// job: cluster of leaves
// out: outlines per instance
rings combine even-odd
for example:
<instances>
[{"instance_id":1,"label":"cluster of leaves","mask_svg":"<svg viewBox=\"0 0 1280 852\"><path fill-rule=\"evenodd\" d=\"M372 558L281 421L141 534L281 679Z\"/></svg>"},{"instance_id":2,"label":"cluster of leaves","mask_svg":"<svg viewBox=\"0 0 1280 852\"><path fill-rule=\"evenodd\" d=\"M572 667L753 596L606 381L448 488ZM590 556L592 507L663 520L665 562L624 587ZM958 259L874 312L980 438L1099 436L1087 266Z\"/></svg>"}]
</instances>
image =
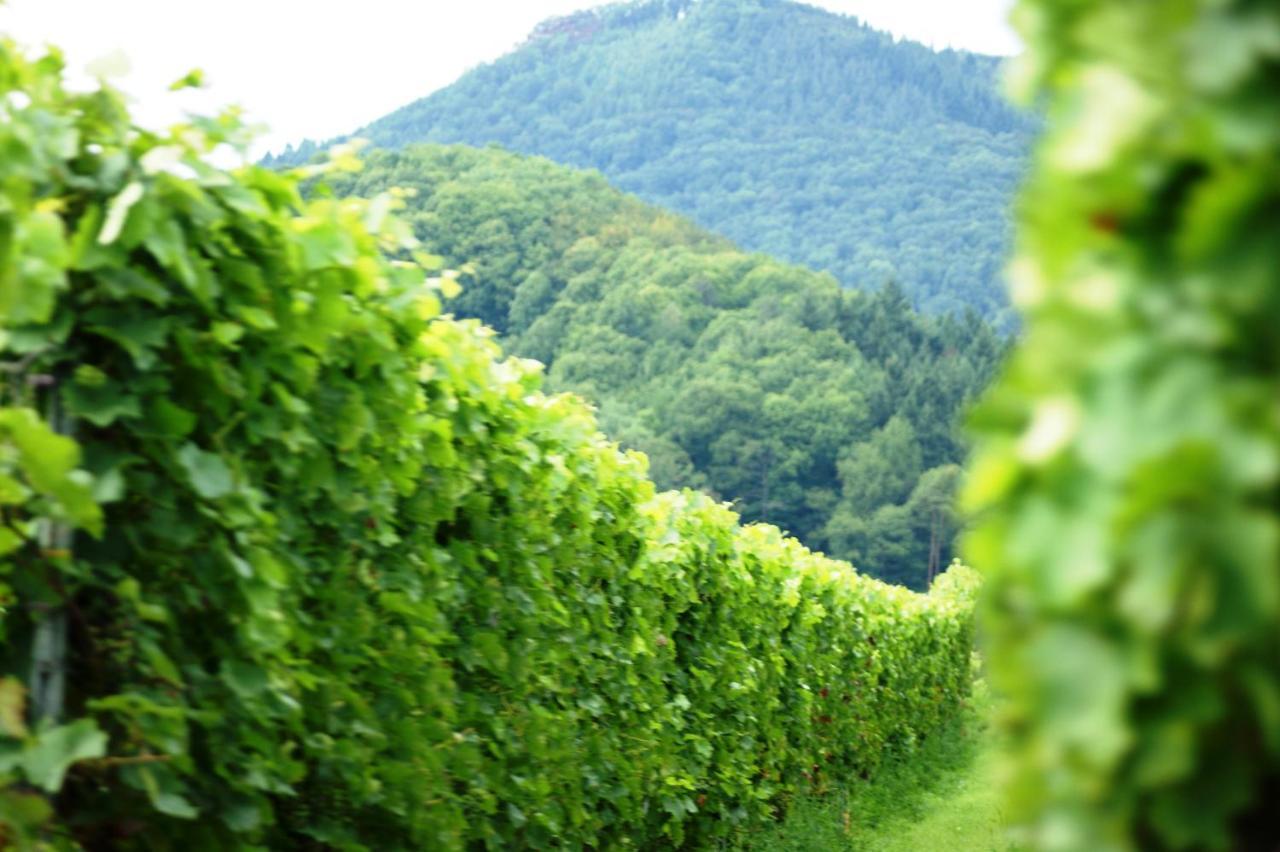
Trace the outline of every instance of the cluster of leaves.
<instances>
[{"instance_id":1,"label":"cluster of leaves","mask_svg":"<svg viewBox=\"0 0 1280 852\"><path fill-rule=\"evenodd\" d=\"M1275 849L1280 834L1280 437L1280 104L1280 11L1275 4L1228 0L1138 3L1025 0L1015 14L1031 49L1011 79L1026 97L1047 101L1051 130L1040 146L1025 197L1012 285L1027 317L1025 340L977 421L983 436L966 499L985 516L967 552L990 573L987 611L993 682L1011 698L1005 722L1013 742L1012 810L1034 848L1060 850Z\"/></svg>"},{"instance_id":2,"label":"cluster of leaves","mask_svg":"<svg viewBox=\"0 0 1280 852\"><path fill-rule=\"evenodd\" d=\"M552 388L578 393L598 405L605 433L648 455L659 488L693 487L731 500L746 520L773 522L815 548L852 561L865 573L920 588L926 584L932 540L938 566L947 564L956 527L948 506L963 452L957 412L986 387L1006 348L1001 337L972 313L963 319L921 317L894 286L871 295L843 290L829 277L746 253L688 223L611 188L600 176L493 149L415 145L402 151L372 151L362 172L329 179L334 194L366 196L399 190L407 196L404 216L424 245L453 264L471 263L451 309L501 330L507 350L546 363Z\"/></svg>"},{"instance_id":3,"label":"cluster of leaves","mask_svg":"<svg viewBox=\"0 0 1280 852\"><path fill-rule=\"evenodd\" d=\"M114 92L67 93L56 52L30 59L9 42L0 42L0 345L7 382L0 410L0 630L0 844L101 848L592 848L689 844L767 817L780 801L831 772L873 768L885 744L926 737L968 690L974 574L957 565L925 596L865 578L766 527L740 528L730 510L692 492L656 496L640 454L619 452L576 397L542 395L535 363L501 357L486 328L439 315L451 279L424 277L432 262L394 216L389 194L367 202L301 198L299 178L248 165L228 172L208 165L209 154L240 138L234 115L182 125L163 135L134 127ZM32 644L57 618L64 624L66 697L28 713ZM79 530L68 548L50 531ZM356 167L342 156L326 168Z\"/></svg>"},{"instance_id":4,"label":"cluster of leaves","mask_svg":"<svg viewBox=\"0 0 1280 852\"><path fill-rule=\"evenodd\" d=\"M872 289L896 279L916 305L936 314L974 309L1003 325L1010 320L1001 274L1009 243L1009 203L1030 145L1033 122L1003 100L995 83L997 59L958 51L936 52L817 8L778 0L647 0L594 10L543 25L525 45L497 61L474 69L454 84L382 118L357 133L383 147L422 142L496 144L570 165L597 168L618 187L682 214L748 248L831 273L845 286ZM317 148L306 143L280 160L301 163Z\"/></svg>"}]
</instances>

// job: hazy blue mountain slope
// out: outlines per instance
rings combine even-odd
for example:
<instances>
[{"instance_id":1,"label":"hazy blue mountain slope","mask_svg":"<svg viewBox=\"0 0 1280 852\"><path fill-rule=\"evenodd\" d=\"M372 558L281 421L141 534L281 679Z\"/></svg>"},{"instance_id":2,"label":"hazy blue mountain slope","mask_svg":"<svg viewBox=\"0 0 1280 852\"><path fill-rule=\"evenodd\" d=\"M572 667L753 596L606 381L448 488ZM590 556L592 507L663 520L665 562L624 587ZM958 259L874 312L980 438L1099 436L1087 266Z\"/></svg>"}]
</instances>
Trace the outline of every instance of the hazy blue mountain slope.
<instances>
[{"instance_id":1,"label":"hazy blue mountain slope","mask_svg":"<svg viewBox=\"0 0 1280 852\"><path fill-rule=\"evenodd\" d=\"M419 141L491 143L602 171L613 184L680 213L744 246L832 273L844 285L873 289L894 278L918 305L936 313L972 306L992 318L1005 319L1006 303L999 277L1008 240L1007 208L1028 148L1033 122L1004 103L996 84L996 59L954 51L937 52L865 27L853 19L782 0L663 0L612 6L546 22L520 48L463 76L460 81L364 127L356 134L384 147Z\"/></svg>"}]
</instances>

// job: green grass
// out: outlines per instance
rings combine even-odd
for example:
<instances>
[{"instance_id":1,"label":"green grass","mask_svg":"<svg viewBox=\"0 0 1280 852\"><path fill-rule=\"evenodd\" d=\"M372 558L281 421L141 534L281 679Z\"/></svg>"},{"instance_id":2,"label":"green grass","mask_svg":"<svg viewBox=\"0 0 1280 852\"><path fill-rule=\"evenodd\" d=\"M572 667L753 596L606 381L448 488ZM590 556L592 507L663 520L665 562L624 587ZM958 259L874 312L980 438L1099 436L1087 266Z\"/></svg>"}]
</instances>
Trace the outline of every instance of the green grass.
<instances>
[{"instance_id":1,"label":"green grass","mask_svg":"<svg viewBox=\"0 0 1280 852\"><path fill-rule=\"evenodd\" d=\"M752 852L943 852L1012 852L1013 847L1004 840L999 795L994 784L995 742L986 720L990 710L983 683L979 683L971 706L954 723L936 733L912 753L891 755L878 773L868 781L854 780L819 797L808 797L795 802L782 821L746 839L738 848Z\"/></svg>"}]
</instances>

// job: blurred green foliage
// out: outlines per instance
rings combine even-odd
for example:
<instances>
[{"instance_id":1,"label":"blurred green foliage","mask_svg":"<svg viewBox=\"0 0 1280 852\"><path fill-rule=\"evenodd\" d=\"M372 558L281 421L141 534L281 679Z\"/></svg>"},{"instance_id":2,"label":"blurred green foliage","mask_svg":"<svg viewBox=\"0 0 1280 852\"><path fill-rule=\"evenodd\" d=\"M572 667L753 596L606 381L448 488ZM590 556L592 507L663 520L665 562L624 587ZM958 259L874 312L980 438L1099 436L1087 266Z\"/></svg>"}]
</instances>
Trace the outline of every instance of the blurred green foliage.
<instances>
[{"instance_id":1,"label":"blurred green foliage","mask_svg":"<svg viewBox=\"0 0 1280 852\"><path fill-rule=\"evenodd\" d=\"M914 304L932 313L958 313L970 307L1004 327L1012 321L1001 277L1010 237L1009 203L1031 144L1034 122L1010 106L997 89L997 59L960 51L936 52L815 7L779 0L649 0L615 4L544 23L521 48L356 132L378 145L396 147L415 142L494 144L575 166L597 168L620 188L684 215L748 248L831 273L845 286L875 291L890 279L900 284ZM310 143L281 157L282 162L302 162L317 149Z\"/></svg>"},{"instance_id":2,"label":"blurred green foliage","mask_svg":"<svg viewBox=\"0 0 1280 852\"><path fill-rule=\"evenodd\" d=\"M870 294L842 290L829 277L738 250L686 221L612 189L600 176L493 149L416 145L400 152L372 151L362 172L328 179L336 195L372 196L397 189L408 195L404 215L425 247L451 265L468 264L451 309L503 331L507 350L546 363L551 388L576 392L596 404L605 433L648 455L659 488L694 487L733 501L746 520L773 522L815 548L851 561L863 572L920 589L927 585L931 541L936 543L935 563L946 566L957 527L950 505L964 448L958 413L987 386L1007 347L1004 340L976 316L932 318L917 314L895 286Z\"/></svg>"},{"instance_id":3,"label":"blurred green foliage","mask_svg":"<svg viewBox=\"0 0 1280 852\"><path fill-rule=\"evenodd\" d=\"M30 58L0 40L0 532L0 846L71 849L488 849L693 846L768 818L779 804L830 774L872 770L887 744L909 745L944 723L969 689L974 572L956 565L925 596L863 577L766 527L740 527L731 511L691 492L656 495L639 454L618 452L576 397L544 395L533 363L501 357L486 328L439 315L452 282L423 274L431 264L385 194L368 202L300 197L298 176L247 165L227 172L207 164L212 151L243 141L234 113L157 134L135 127L114 91L67 92L58 53ZM30 717L31 643L58 612L65 615L67 694L57 719ZM50 529L79 529L71 547L51 547ZM315 173L359 167L346 152Z\"/></svg>"},{"instance_id":4,"label":"blurred green foliage","mask_svg":"<svg viewBox=\"0 0 1280 852\"><path fill-rule=\"evenodd\" d=\"M1004 724L1013 741L1010 801L1028 844L1044 850L1276 849L1280 834L1280 382L1280 10L1274 3L1204 0L1153 3L1023 0L1014 16L1031 49L1010 74L1020 96L1047 102L1050 125L1022 200L1012 290L1026 317L1024 338L1003 379L975 418L982 439L967 489L967 502L983 519L968 544L967 555L989 572L986 611L992 680L1010 699Z\"/></svg>"}]
</instances>

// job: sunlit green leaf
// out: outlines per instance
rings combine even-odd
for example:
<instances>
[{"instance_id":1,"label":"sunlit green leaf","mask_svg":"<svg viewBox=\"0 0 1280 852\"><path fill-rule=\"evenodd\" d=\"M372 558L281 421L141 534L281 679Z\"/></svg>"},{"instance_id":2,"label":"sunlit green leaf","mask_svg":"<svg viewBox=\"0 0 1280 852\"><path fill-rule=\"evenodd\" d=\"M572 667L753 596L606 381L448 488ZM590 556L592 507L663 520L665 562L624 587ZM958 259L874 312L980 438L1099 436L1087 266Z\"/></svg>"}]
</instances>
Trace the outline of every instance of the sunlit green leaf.
<instances>
[{"instance_id":1,"label":"sunlit green leaf","mask_svg":"<svg viewBox=\"0 0 1280 852\"><path fill-rule=\"evenodd\" d=\"M230 469L219 455L201 450L194 445L187 443L177 452L177 460L182 467L191 485L201 497L208 499L216 499L224 496L232 490L234 484Z\"/></svg>"},{"instance_id":2,"label":"sunlit green leaf","mask_svg":"<svg viewBox=\"0 0 1280 852\"><path fill-rule=\"evenodd\" d=\"M93 720L81 719L69 724L37 732L33 742L24 749L22 761L23 769L31 783L50 793L58 791L69 768L78 761L101 757L106 753L107 735L99 729Z\"/></svg>"}]
</instances>

